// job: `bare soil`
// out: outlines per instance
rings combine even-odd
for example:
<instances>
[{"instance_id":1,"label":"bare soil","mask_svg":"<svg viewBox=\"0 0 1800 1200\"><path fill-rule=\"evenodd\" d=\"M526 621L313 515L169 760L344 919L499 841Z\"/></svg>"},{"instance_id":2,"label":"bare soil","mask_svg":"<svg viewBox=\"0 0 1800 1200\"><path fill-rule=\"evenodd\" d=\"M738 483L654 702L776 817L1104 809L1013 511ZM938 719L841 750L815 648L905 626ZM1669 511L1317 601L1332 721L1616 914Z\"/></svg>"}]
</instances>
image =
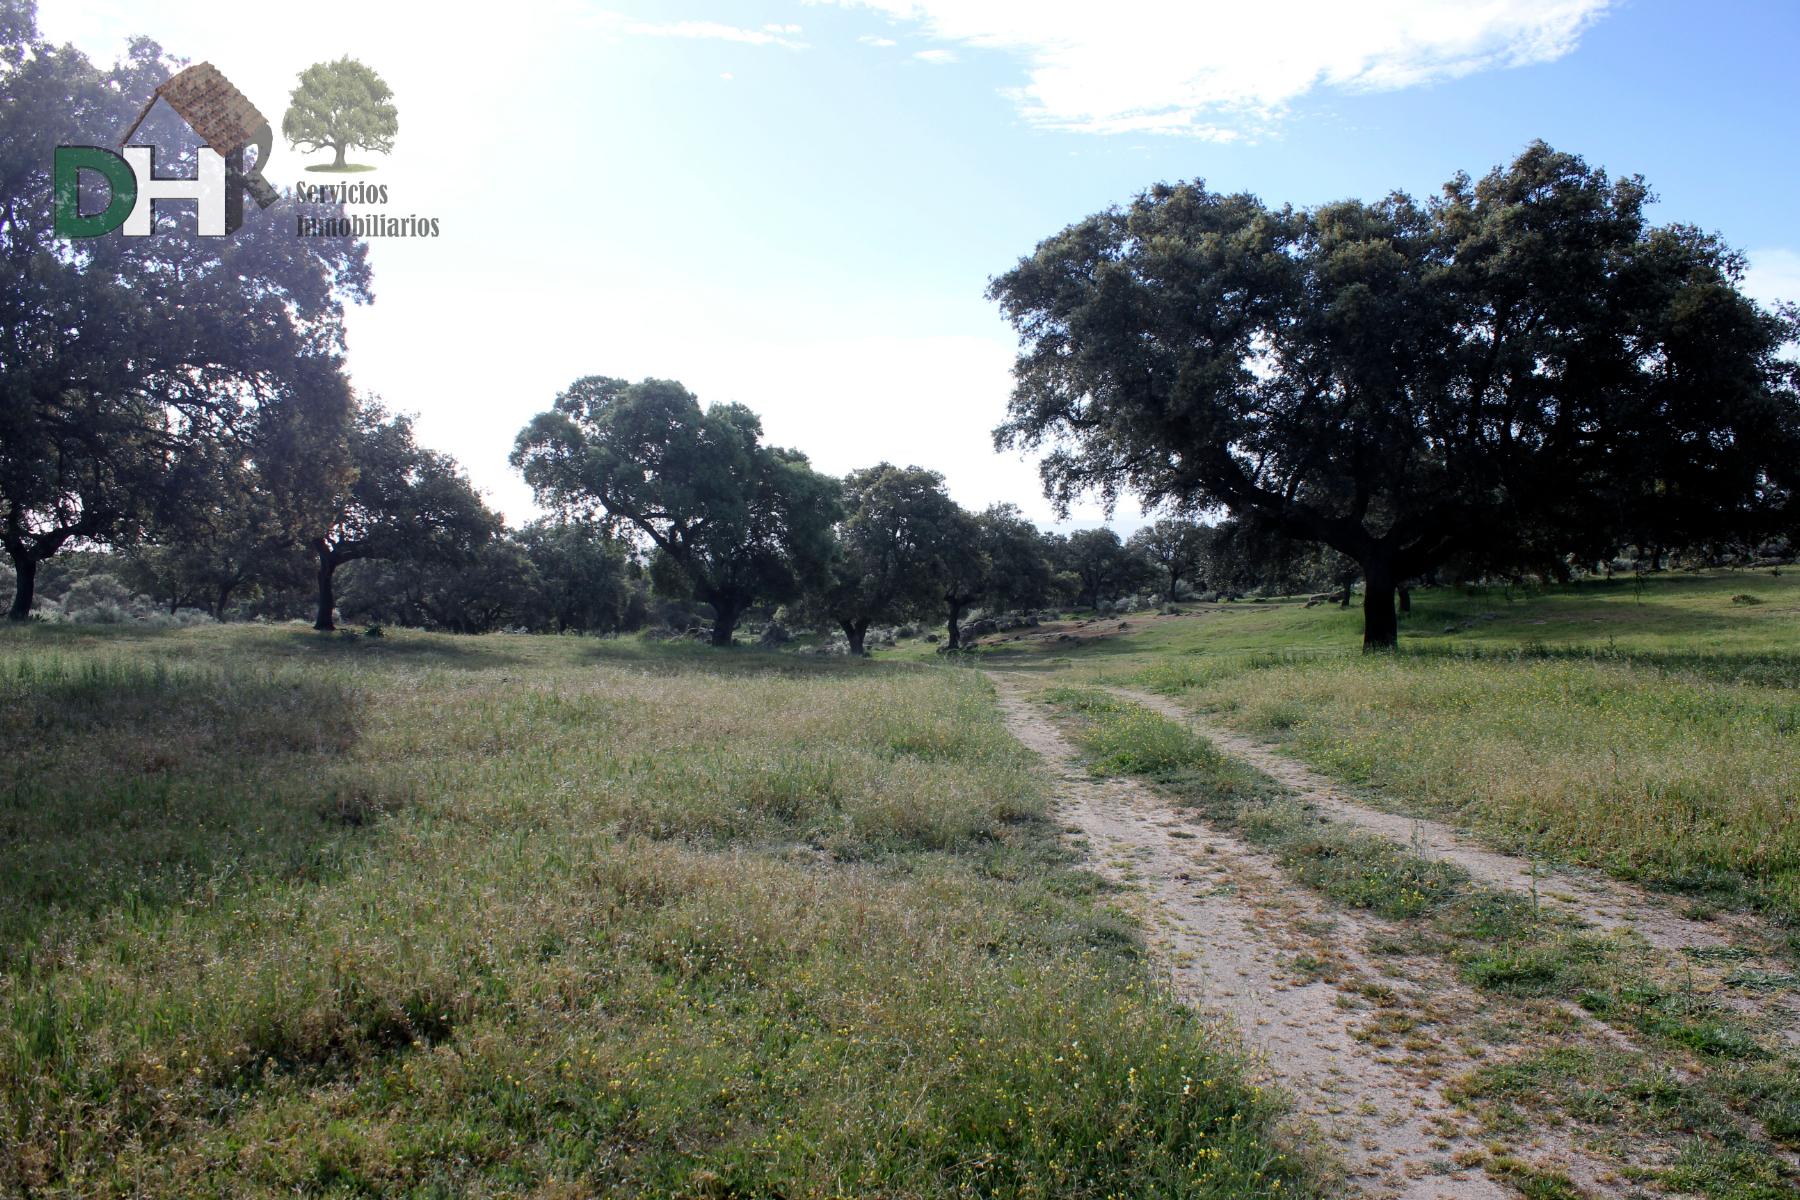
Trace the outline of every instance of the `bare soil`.
<instances>
[{"instance_id":1,"label":"bare soil","mask_svg":"<svg viewBox=\"0 0 1800 1200\"><path fill-rule=\"evenodd\" d=\"M1075 750L1014 677L991 672L1009 728L1020 741L1041 756L1053 775L1057 813L1068 834L1084 847L1098 872L1117 883L1148 930L1153 951L1182 998L1234 1026L1266 1079L1289 1092L1303 1127L1334 1150L1357 1194L1423 1200L1506 1197L1514 1193L1473 1164L1483 1159L1473 1117L1446 1097L1447 1083L1480 1060L1458 1031L1477 1018L1484 1004L1433 960L1383 956L1378 966L1365 951L1370 938L1393 932L1390 924L1370 915L1337 911L1285 882L1269 857L1233 836L1191 820L1154 791L1128 779L1090 777ZM1610 1170L1546 1131L1508 1148L1514 1154L1603 1190Z\"/></svg>"}]
</instances>

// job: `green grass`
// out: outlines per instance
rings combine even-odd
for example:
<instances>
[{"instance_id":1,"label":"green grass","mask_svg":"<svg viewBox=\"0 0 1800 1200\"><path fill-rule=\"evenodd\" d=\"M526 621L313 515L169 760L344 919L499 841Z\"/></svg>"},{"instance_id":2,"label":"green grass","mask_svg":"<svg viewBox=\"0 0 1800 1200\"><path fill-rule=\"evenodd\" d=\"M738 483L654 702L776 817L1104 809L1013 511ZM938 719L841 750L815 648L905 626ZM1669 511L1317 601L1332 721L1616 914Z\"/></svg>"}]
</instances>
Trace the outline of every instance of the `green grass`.
<instances>
[{"instance_id":1,"label":"green grass","mask_svg":"<svg viewBox=\"0 0 1800 1200\"><path fill-rule=\"evenodd\" d=\"M1676 572L1546 587L1414 589L1413 611L1400 617L1400 647L1415 653L1512 656L1525 652L1582 658L1597 655L1629 658L1634 663L1752 678L1771 683L1800 684L1800 569L1789 568L1776 575L1761 571ZM1074 644L1003 645L987 648L986 657L1009 667L1053 669L1075 679L1119 681L1151 668L1167 669L1175 680L1208 680L1259 667L1359 656L1362 620L1360 595L1348 609L1330 603L1307 608L1303 597L1203 606L1182 619L1148 622L1131 617L1132 630ZM1762 603L1753 606L1732 602L1738 594L1755 594ZM907 642L899 653L919 653L921 645Z\"/></svg>"},{"instance_id":2,"label":"green grass","mask_svg":"<svg viewBox=\"0 0 1800 1200\"><path fill-rule=\"evenodd\" d=\"M1326 774L1367 789L1373 802L1464 823L1507 851L1590 865L1627 879L1702 896L1707 903L1761 907L1783 921L1800 921L1800 652L1800 571L1781 574L1730 572L1597 582L1533 593L1417 591L1398 655L1366 657L1354 651L1357 612L1287 603L1229 609L1154 625L1082 649L1020 660L1073 681L1129 682L1166 692L1242 730L1269 737ZM1741 594L1758 594L1760 604L1733 602Z\"/></svg>"},{"instance_id":3,"label":"green grass","mask_svg":"<svg viewBox=\"0 0 1800 1200\"><path fill-rule=\"evenodd\" d=\"M1186 727L1144 707L1093 689L1059 688L1046 693L1046 701L1076 718L1073 732L1091 770L1100 775L1132 775L1160 785L1178 800L1219 826L1236 830L1252 843L1270 849L1299 881L1350 907L1370 910L1392 917L1410 917L1442 905L1467 878L1448 864L1426 860L1377 837L1362 834L1325 819L1310 806L1296 801L1279 784L1228 757Z\"/></svg>"},{"instance_id":4,"label":"green grass","mask_svg":"<svg viewBox=\"0 0 1800 1200\"><path fill-rule=\"evenodd\" d=\"M1772 1200L1793 1195L1794 1181L1778 1160L1750 1141L1721 1099L1667 1066L1614 1050L1560 1046L1480 1067L1459 1082L1455 1095L1463 1101L1481 1106L1496 1127L1527 1131L1542 1120L1547 1101L1587 1129L1602 1144L1648 1131L1653 1136L1698 1132L1704 1136L1688 1137L1667 1166L1633 1163L1622 1174L1638 1182L1657 1183L1678 1194L1703 1196L1713 1200ZM1524 1195L1577 1195L1581 1192L1532 1192L1528 1187L1542 1176L1508 1156L1489 1161L1489 1172L1519 1188Z\"/></svg>"},{"instance_id":5,"label":"green grass","mask_svg":"<svg viewBox=\"0 0 1800 1200\"><path fill-rule=\"evenodd\" d=\"M1683 1146L1680 1160L1658 1177L1720 1200L1771 1195L1764 1186L1795 1186L1775 1147L1800 1148L1800 1063L1767 1048L1752 1028L1713 997L1687 989L1643 943L1627 936L1596 933L1540 907L1534 898L1479 887L1462 869L1333 821L1250 769L1229 759L1184 725L1101 691L1063 686L1044 694L1067 721L1093 772L1142 778L1209 821L1270 852L1293 880L1343 907L1367 910L1402 925L1388 952L1437 955L1504 1013L1543 1000L1574 1003L1601 1021L1644 1038L1650 1054L1558 1049L1477 1069L1455 1089L1458 1097L1487 1104L1489 1121L1524 1130L1554 1109L1591 1125L1618 1127L1627 1120L1640 1132ZM1609 1112L1606 1099L1624 1073L1635 1079L1667 1070L1672 1055L1685 1066L1682 1103ZM1487 1168L1527 1196L1580 1195L1565 1178L1533 1171L1516 1160L1493 1160ZM1567 1018L1554 1006L1536 1014L1543 1036L1561 1042ZM1155 748L1142 758L1123 749L1133 744Z\"/></svg>"},{"instance_id":6,"label":"green grass","mask_svg":"<svg viewBox=\"0 0 1800 1200\"><path fill-rule=\"evenodd\" d=\"M984 681L969 672L555 638L393 636L379 641L240 627L148 634L49 627L0 633L0 695L8 754L0 772L8 852L0 878L0 1192L38 1195L788 1195L1228 1196L1309 1194L1313 1172L1275 1134L1279 1104L1247 1082L1229 1046L1151 980L1135 934L1058 850L1034 760L1005 734Z\"/></svg>"},{"instance_id":7,"label":"green grass","mask_svg":"<svg viewBox=\"0 0 1800 1200\"><path fill-rule=\"evenodd\" d=\"M1323 771L1412 807L1468 824L1508 850L1596 866L1624 878L1760 904L1800 916L1800 808L1795 807L1795 780L1800 778L1800 690L1740 683L1601 660L1406 657L1347 659L1240 674L1198 690L1192 699L1240 728L1276 738Z\"/></svg>"}]
</instances>

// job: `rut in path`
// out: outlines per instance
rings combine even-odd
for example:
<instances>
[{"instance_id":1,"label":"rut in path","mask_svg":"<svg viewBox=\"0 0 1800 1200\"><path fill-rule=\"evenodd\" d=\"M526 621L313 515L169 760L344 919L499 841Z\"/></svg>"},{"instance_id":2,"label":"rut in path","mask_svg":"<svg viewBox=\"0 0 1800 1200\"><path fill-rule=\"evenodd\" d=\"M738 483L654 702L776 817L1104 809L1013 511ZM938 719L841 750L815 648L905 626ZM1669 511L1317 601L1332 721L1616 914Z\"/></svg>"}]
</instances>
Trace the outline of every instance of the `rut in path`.
<instances>
[{"instance_id":1,"label":"rut in path","mask_svg":"<svg viewBox=\"0 0 1800 1200\"><path fill-rule=\"evenodd\" d=\"M1057 819L1084 840L1099 872L1126 886L1148 929L1153 948L1184 1000L1230 1018L1266 1073L1290 1092L1300 1116L1334 1142L1356 1185L1367 1195L1415 1200L1499 1200L1514 1194L1481 1171L1456 1169L1450 1156L1469 1145L1469 1118L1446 1099L1442 1083L1468 1065L1462 1051L1449 1040L1435 1038L1428 1014L1404 1047L1372 1034L1386 1013L1426 1014L1478 1008L1479 1002L1428 962L1407 959L1404 979L1374 968L1360 949L1383 925L1376 918L1328 910L1307 893L1288 887L1266 857L1233 836L1187 821L1157 794L1127 778L1094 779L1081 767L1076 750L1032 704L1017 681L992 672L1007 726L1017 739L1040 755L1054 774ZM1605 1171L1566 1145L1540 1140L1520 1148L1583 1180ZM1304 955L1332 965L1333 983L1298 976L1294 960Z\"/></svg>"},{"instance_id":2,"label":"rut in path","mask_svg":"<svg viewBox=\"0 0 1800 1200\"><path fill-rule=\"evenodd\" d=\"M1683 917L1646 891L1592 872L1545 867L1530 860L1487 849L1442 822L1382 811L1353 800L1332 780L1252 739L1216 725L1164 696L1118 687L1102 687L1105 692L1143 706L1190 728L1223 750L1290 788L1297 798L1333 818L1462 868L1475 880L1492 888L1523 894L1535 891L1544 904L1604 930L1630 930L1663 952L1730 950L1734 956L1719 955L1715 962L1744 967L1743 952L1752 946L1768 954L1767 937L1751 918L1727 916L1705 924ZM1775 1035L1790 1046L1800 1046L1800 997L1777 992L1758 999L1730 991L1720 983L1721 965L1711 968L1684 958L1684 968L1696 974L1732 1008L1767 1019ZM1784 964L1767 957L1761 965L1779 970Z\"/></svg>"}]
</instances>

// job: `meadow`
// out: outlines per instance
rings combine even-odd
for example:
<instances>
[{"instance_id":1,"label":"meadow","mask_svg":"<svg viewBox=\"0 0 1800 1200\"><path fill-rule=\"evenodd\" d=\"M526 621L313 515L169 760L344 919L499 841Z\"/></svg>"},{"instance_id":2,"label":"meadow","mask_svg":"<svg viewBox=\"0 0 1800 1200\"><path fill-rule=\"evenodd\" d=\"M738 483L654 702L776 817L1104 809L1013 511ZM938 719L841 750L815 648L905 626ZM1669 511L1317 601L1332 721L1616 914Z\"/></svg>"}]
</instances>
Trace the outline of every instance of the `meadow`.
<instances>
[{"instance_id":1,"label":"meadow","mask_svg":"<svg viewBox=\"0 0 1800 1200\"><path fill-rule=\"evenodd\" d=\"M1560 589L1417 590L1395 656L1356 654L1357 610L1290 602L1223 606L1194 619L1171 620L1073 647L989 648L989 662L1045 672L1066 681L1125 683L1164 692L1234 728L1264 737L1380 805L1450 819L1506 850L1588 867L1693 896L1695 905L1761 908L1788 924L1800 920L1800 574L1764 570L1591 581Z\"/></svg>"},{"instance_id":2,"label":"meadow","mask_svg":"<svg viewBox=\"0 0 1800 1200\"><path fill-rule=\"evenodd\" d=\"M1176 617L1137 613L981 647L983 663L1036 681L1046 708L1082 749L1089 772L1144 781L1175 810L1257 848L1293 890L1313 894L1352 924L1291 965L1299 980L1328 982L1353 1006L1366 984L1334 956L1346 949L1371 955L1379 976L1425 988L1402 1003L1378 983L1386 1009L1357 1033L1376 1047L1400 1048L1438 1081L1479 1140L1451 1157L1528 1197L1696 1195L1715 1200L1769 1200L1794 1194L1793 1152L1800 1143L1800 1073L1791 1029L1800 936L1800 590L1791 573L1702 572L1535 590L1417 591L1397 654L1366 657L1355 650L1356 611L1289 601L1211 606ZM1248 734L1311 766L1365 806L1445 820L1531 866L1529 890L1497 888L1401 836L1378 836L1331 817L1169 715L1107 688L1160 692L1213 725ZM1584 919L1565 875L1552 875L1540 908L1537 871L1579 863L1672 895L1673 909L1716 942L1678 953ZM1526 1149L1545 1136L1569 1139L1558 1153Z\"/></svg>"},{"instance_id":3,"label":"meadow","mask_svg":"<svg viewBox=\"0 0 1800 1200\"><path fill-rule=\"evenodd\" d=\"M1147 1195L1309 1195L1316 1169L1280 1130L1280 1101L1250 1083L1228 1037L1168 996L1145 959L1138 932L1058 844L1037 765L1000 725L987 683L970 671L575 638L318 635L294 628L237 626L163 631L40 626L0 634L0 839L0 1192L29 1196Z\"/></svg>"},{"instance_id":4,"label":"meadow","mask_svg":"<svg viewBox=\"0 0 1800 1200\"><path fill-rule=\"evenodd\" d=\"M160 630L46 624L0 631L0 981L0 1192L33 1196L385 1195L1210 1196L1330 1194L1333 1168L1211 1019L1175 1002L1134 923L1059 838L1042 766L1006 732L987 679L913 641L871 662L599 638L318 635L295 627L221 626ZM1683 891L1698 918L1711 906L1758 909L1790 932L1800 914L1800 837L1793 815L1799 769L1800 583L1764 572L1682 576L1527 593L1419 591L1394 657L1355 654L1356 611L1289 601L1218 606L1081 641L985 644L972 663L1036 676L1101 773L1140 775L1275 857L1298 886L1413 928L1407 952L1437 954L1482 992L1577 1003L1656 1045L1717 1060L1677 1105L1639 1114L1646 1127L1725 1135L1752 1113L1780 1143L1799 1129L1792 1071L1634 955L1553 924L1396 845L1319 828L1267 784L1172 723L1088 689L1104 682L1154 688L1225 724L1269 738L1384 807L1448 815L1491 843ZM1761 1195L1765 1151L1717 1153L1692 1169L1707 1196ZM1547 1120L1534 1058L1463 1082L1471 1105L1535 1096L1525 1120ZM1655 1072L1654 1063L1608 1059L1569 1077L1590 1089L1606 1070Z\"/></svg>"}]
</instances>

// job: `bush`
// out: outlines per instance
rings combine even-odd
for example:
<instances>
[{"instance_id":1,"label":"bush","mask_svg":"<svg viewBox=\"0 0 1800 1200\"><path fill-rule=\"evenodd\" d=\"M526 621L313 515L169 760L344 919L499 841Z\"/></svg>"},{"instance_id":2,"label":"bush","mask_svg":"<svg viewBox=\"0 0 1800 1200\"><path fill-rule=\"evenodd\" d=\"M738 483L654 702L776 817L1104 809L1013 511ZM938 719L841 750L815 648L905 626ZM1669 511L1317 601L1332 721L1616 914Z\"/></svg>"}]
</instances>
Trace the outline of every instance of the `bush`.
<instances>
[{"instance_id":1,"label":"bush","mask_svg":"<svg viewBox=\"0 0 1800 1200\"><path fill-rule=\"evenodd\" d=\"M184 609L171 613L145 596L134 592L116 577L108 573L100 572L79 579L68 588L59 605L47 598L40 598L35 607L38 617L47 620L61 620L73 623L107 625L130 624L153 628L178 628L216 623L211 615L199 609Z\"/></svg>"},{"instance_id":2,"label":"bush","mask_svg":"<svg viewBox=\"0 0 1800 1200\"><path fill-rule=\"evenodd\" d=\"M97 573L76 581L68 589L63 599L63 606L73 619L84 619L72 615L83 610L102 611L108 609L127 609L135 598L133 591L112 574Z\"/></svg>"},{"instance_id":3,"label":"bush","mask_svg":"<svg viewBox=\"0 0 1800 1200\"><path fill-rule=\"evenodd\" d=\"M128 623L132 618L132 614L126 609L115 603L103 601L86 607L69 609L65 614L65 619L71 622L83 624L114 625Z\"/></svg>"}]
</instances>

